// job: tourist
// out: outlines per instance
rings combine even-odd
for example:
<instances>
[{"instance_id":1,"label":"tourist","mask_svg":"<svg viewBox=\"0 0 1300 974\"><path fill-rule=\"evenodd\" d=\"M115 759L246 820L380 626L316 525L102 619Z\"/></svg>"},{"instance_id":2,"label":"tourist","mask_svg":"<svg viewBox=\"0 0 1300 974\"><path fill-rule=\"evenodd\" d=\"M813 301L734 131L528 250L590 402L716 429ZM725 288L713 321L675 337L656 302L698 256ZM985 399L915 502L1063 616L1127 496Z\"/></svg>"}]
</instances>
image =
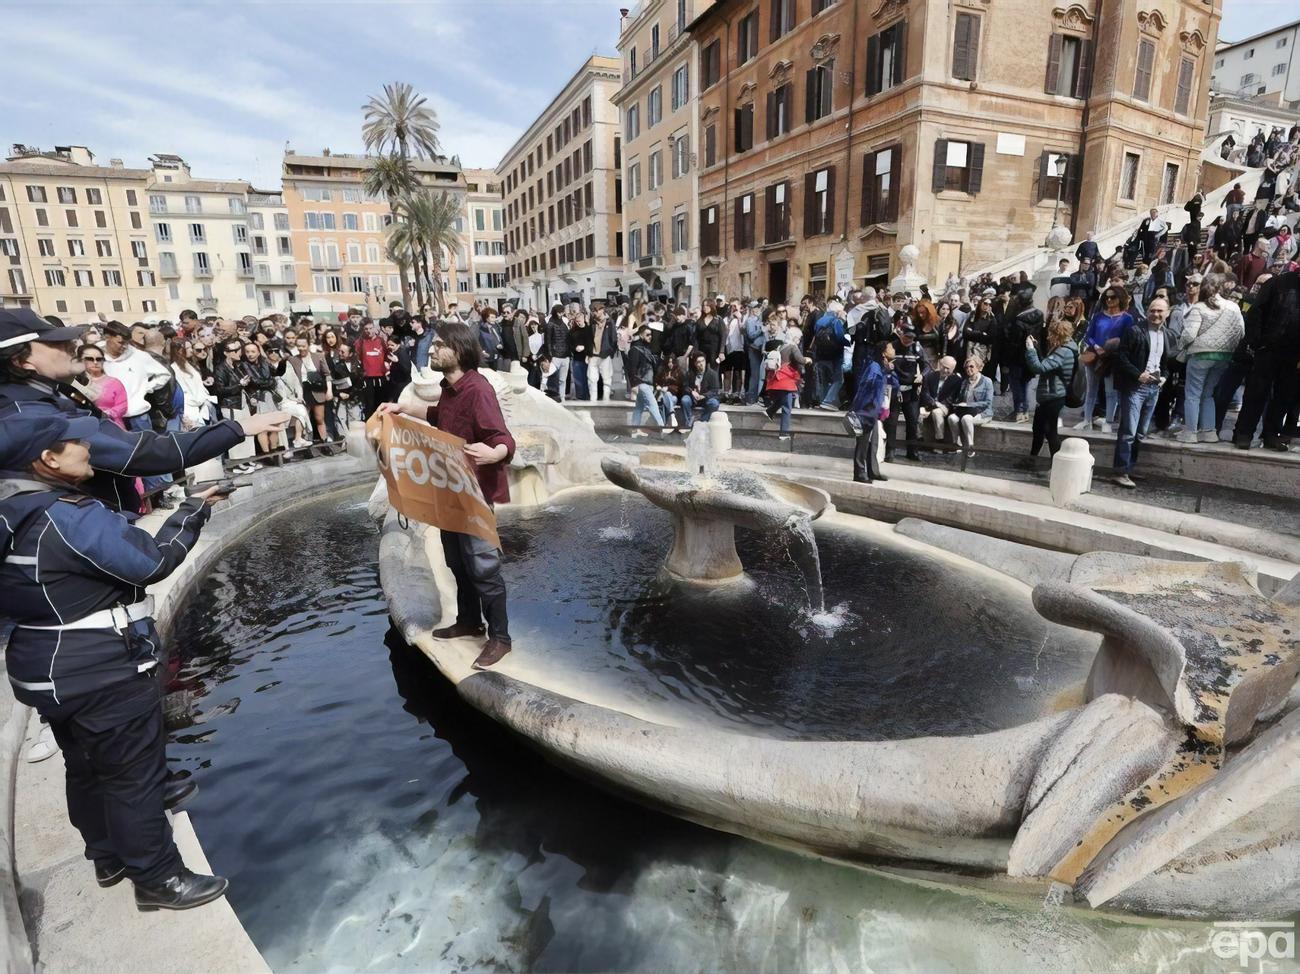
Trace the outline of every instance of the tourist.
<instances>
[{"instance_id":1,"label":"tourist","mask_svg":"<svg viewBox=\"0 0 1300 974\"><path fill-rule=\"evenodd\" d=\"M191 341L179 338L172 341L170 347L170 367L184 397L181 420L181 430L191 430L207 424L212 416L212 410L215 400L208 388L209 384L200 370L191 359L194 345Z\"/></svg>"},{"instance_id":2,"label":"tourist","mask_svg":"<svg viewBox=\"0 0 1300 974\"><path fill-rule=\"evenodd\" d=\"M897 381L890 372L895 356L892 344L886 343L880 351L881 360L869 359L865 369L860 377L845 420L856 434L853 462L853 481L859 483L887 482L888 478L880 472L878 460L879 422L887 409L886 402L891 386L897 389Z\"/></svg>"},{"instance_id":3,"label":"tourist","mask_svg":"<svg viewBox=\"0 0 1300 974\"><path fill-rule=\"evenodd\" d=\"M748 358L746 354L746 337L744 331L744 318L740 311L738 302L734 302L727 307L725 323L724 357L720 372L723 385L723 400L730 403L743 403L747 385L748 373Z\"/></svg>"},{"instance_id":4,"label":"tourist","mask_svg":"<svg viewBox=\"0 0 1300 974\"><path fill-rule=\"evenodd\" d=\"M619 353L618 331L604 306L596 308L593 314L592 337L592 353L588 363L588 381L591 400L608 402L612 397L613 387L614 361Z\"/></svg>"},{"instance_id":5,"label":"tourist","mask_svg":"<svg viewBox=\"0 0 1300 974\"><path fill-rule=\"evenodd\" d=\"M68 818L80 832L99 887L111 887L125 878L133 881L138 911L190 909L223 896L229 883L223 878L192 873L181 861L166 814L166 737L157 667L163 659L146 587L169 576L186 559L208 517L209 505L223 497L214 486L185 500L154 537L85 491L93 477L91 440L103 439L103 427L96 417L43 413L0 422L0 467L45 488L12 493L0 502L0 615L15 623L6 646L6 667L16 700L35 709L47 721L64 756Z\"/></svg>"},{"instance_id":6,"label":"tourist","mask_svg":"<svg viewBox=\"0 0 1300 974\"><path fill-rule=\"evenodd\" d=\"M299 337L289 364L298 374L307 402L317 440L324 445L323 449L328 455L334 452L330 442L338 437L331 434L329 427L332 411L333 390L330 370L323 354L313 349L306 337ZM385 347L383 364L384 376L376 387L376 395L383 389L390 366L390 350ZM388 340L377 339L387 346Z\"/></svg>"},{"instance_id":7,"label":"tourist","mask_svg":"<svg viewBox=\"0 0 1300 974\"><path fill-rule=\"evenodd\" d=\"M960 397L946 420L953 438L969 459L974 456L974 436L975 428L992 420L994 391L992 380L981 373L985 362L977 355L972 355L967 358L964 368L965 377L961 388Z\"/></svg>"},{"instance_id":8,"label":"tourist","mask_svg":"<svg viewBox=\"0 0 1300 974\"><path fill-rule=\"evenodd\" d=\"M748 371L748 380L744 402L749 405L757 404L764 382L764 346L768 338L762 320L760 302L750 300L742 322Z\"/></svg>"},{"instance_id":9,"label":"tourist","mask_svg":"<svg viewBox=\"0 0 1300 974\"><path fill-rule=\"evenodd\" d=\"M1142 222L1138 229L1144 256L1147 262L1155 260L1158 245L1163 242L1168 232L1169 226L1161 216L1157 207L1151 207L1148 215Z\"/></svg>"},{"instance_id":10,"label":"tourist","mask_svg":"<svg viewBox=\"0 0 1300 974\"><path fill-rule=\"evenodd\" d=\"M1165 344L1163 329L1169 311L1167 301L1157 298L1148 309L1145 323L1133 323L1124 329L1114 357L1115 385L1120 398L1120 425L1114 456L1114 483L1130 490L1137 487L1131 476L1153 415L1163 377L1161 367Z\"/></svg>"},{"instance_id":11,"label":"tourist","mask_svg":"<svg viewBox=\"0 0 1300 974\"><path fill-rule=\"evenodd\" d=\"M563 305L554 304L543 330L546 354L559 374L559 387L560 401L564 403L567 393L568 378L571 362L570 328L564 314Z\"/></svg>"},{"instance_id":12,"label":"tourist","mask_svg":"<svg viewBox=\"0 0 1300 974\"><path fill-rule=\"evenodd\" d=\"M885 460L892 463L895 459L898 415L902 414L905 419L907 459L918 462L922 459L916 449L920 439L920 390L925 372L930 366L923 348L916 341L916 331L906 322L896 333L898 343L893 360L894 373L897 377L899 391L884 422L886 438Z\"/></svg>"},{"instance_id":13,"label":"tourist","mask_svg":"<svg viewBox=\"0 0 1300 974\"><path fill-rule=\"evenodd\" d=\"M104 351L96 345L84 344L78 349L77 358L85 367L84 372L75 377L75 383L85 397L106 417L121 427L125 428L124 418L128 407L127 391L120 380L104 372Z\"/></svg>"},{"instance_id":14,"label":"tourist","mask_svg":"<svg viewBox=\"0 0 1300 974\"><path fill-rule=\"evenodd\" d=\"M1234 268L1234 275L1244 288L1248 289L1253 286L1259 277L1267 271L1271 262L1268 240L1264 237L1255 240L1250 252L1242 255L1237 262Z\"/></svg>"},{"instance_id":15,"label":"tourist","mask_svg":"<svg viewBox=\"0 0 1300 974\"><path fill-rule=\"evenodd\" d=\"M1184 427L1178 439L1186 443L1217 443L1219 439L1219 422L1216 412L1213 392L1227 371L1234 352L1244 335L1244 321L1240 308L1224 294L1230 292L1234 282L1223 275L1211 274L1202 281L1196 292L1196 299L1185 312L1178 338L1180 354L1185 357Z\"/></svg>"},{"instance_id":16,"label":"tourist","mask_svg":"<svg viewBox=\"0 0 1300 974\"><path fill-rule=\"evenodd\" d=\"M367 319L363 325L362 336L355 341L354 352L363 378L361 394L364 415L367 420L378 407L384 393L388 370L386 341L381 337L379 327L373 320ZM301 352L299 352L299 364L294 366L301 376ZM310 392L308 386L304 382L304 389ZM296 349L303 347L295 342ZM286 343L290 336L286 333Z\"/></svg>"},{"instance_id":17,"label":"tourist","mask_svg":"<svg viewBox=\"0 0 1300 974\"><path fill-rule=\"evenodd\" d=\"M644 415L648 412L655 426L662 429L666 426L656 399L655 381L659 368L659 361L651 346L653 332L648 324L643 324L629 348L627 370L635 401L632 417L633 437L644 437L649 435L640 429Z\"/></svg>"},{"instance_id":18,"label":"tourist","mask_svg":"<svg viewBox=\"0 0 1300 974\"><path fill-rule=\"evenodd\" d=\"M1300 272L1293 270L1273 277L1263 284L1246 313L1244 343L1253 354L1253 363L1246 378L1245 391L1233 436L1234 445L1241 449L1250 449L1256 428L1262 422L1262 440L1264 448L1285 453L1290 447L1291 437L1284 429L1286 418L1295 414L1300 383Z\"/></svg>"},{"instance_id":19,"label":"tourist","mask_svg":"<svg viewBox=\"0 0 1300 974\"><path fill-rule=\"evenodd\" d=\"M702 421L709 422L713 414L719 409L721 389L720 379L707 354L703 351L697 351L692 359L691 368L684 381L680 401L685 430L689 431L694 425L694 408L698 405L702 407Z\"/></svg>"},{"instance_id":20,"label":"tourist","mask_svg":"<svg viewBox=\"0 0 1300 974\"><path fill-rule=\"evenodd\" d=\"M445 432L466 440L464 452L474 468L482 493L489 506L510 502L507 468L517 446L506 425L492 384L478 372L482 351L477 336L468 325L458 321L446 321L439 328L439 343L434 346L432 365L443 373L441 398L435 405L387 403L380 408L387 413L402 413L425 421ZM485 616L487 640L472 666L479 671L497 663L513 649L508 627L507 596L499 549L476 535L440 530L445 561L456 582L457 616L455 623L432 631L436 640L483 636Z\"/></svg>"},{"instance_id":21,"label":"tourist","mask_svg":"<svg viewBox=\"0 0 1300 974\"><path fill-rule=\"evenodd\" d=\"M353 423L365 423L364 408L359 390L364 387L364 378L351 344L342 344L333 357L326 357L335 394L334 405L335 424L341 433L346 433Z\"/></svg>"},{"instance_id":22,"label":"tourist","mask_svg":"<svg viewBox=\"0 0 1300 974\"><path fill-rule=\"evenodd\" d=\"M671 426L676 426L676 408L684 390L685 376L678 357L672 354L667 354L662 358L655 380L664 419L663 433L668 435ZM682 426L682 432L686 432L686 427Z\"/></svg>"},{"instance_id":23,"label":"tourist","mask_svg":"<svg viewBox=\"0 0 1300 974\"><path fill-rule=\"evenodd\" d=\"M243 370L248 379L244 397L251 415L274 411L279 408L275 396L276 379L269 361L262 355L260 347L256 342L249 341L244 344ZM274 445L279 446L279 431L266 431L255 436L259 454L270 454Z\"/></svg>"},{"instance_id":24,"label":"tourist","mask_svg":"<svg viewBox=\"0 0 1300 974\"><path fill-rule=\"evenodd\" d=\"M1036 393L1036 408L1033 418L1030 456L1037 458L1045 440L1048 445L1050 454L1054 456L1060 447L1058 421L1076 370L1079 366L1079 349L1073 339L1073 324L1063 317L1057 317L1048 327L1045 353L1040 357L1037 347L1037 341L1032 335L1026 338L1026 363L1028 370L1039 378Z\"/></svg>"},{"instance_id":25,"label":"tourist","mask_svg":"<svg viewBox=\"0 0 1300 974\"><path fill-rule=\"evenodd\" d=\"M844 369L844 350L850 346L851 340L848 336L843 304L836 299L827 304L825 312L815 322L811 347L820 409L834 411L840 409L840 395L843 383Z\"/></svg>"},{"instance_id":26,"label":"tourist","mask_svg":"<svg viewBox=\"0 0 1300 974\"><path fill-rule=\"evenodd\" d=\"M923 379L920 395L921 403L920 415L922 422L930 428L936 441L944 441L947 429L946 420L953 405L960 397L962 378L956 374L957 362L953 356L943 356L937 362L935 368L926 373Z\"/></svg>"},{"instance_id":27,"label":"tourist","mask_svg":"<svg viewBox=\"0 0 1300 974\"><path fill-rule=\"evenodd\" d=\"M265 354L275 377L275 392L278 398L279 408L292 418L285 435L291 449L298 449L310 445L310 439L306 431L310 429L310 414L298 374L290 365L287 357L278 349L273 348Z\"/></svg>"},{"instance_id":28,"label":"tourist","mask_svg":"<svg viewBox=\"0 0 1300 974\"><path fill-rule=\"evenodd\" d=\"M778 337L780 314L775 312L769 322L770 343L773 347L766 352L762 367L766 374L765 387L769 402L765 410L768 420L774 420L780 413L779 441L788 441L791 430L791 414L798 392L800 380L807 362L797 343Z\"/></svg>"},{"instance_id":29,"label":"tourist","mask_svg":"<svg viewBox=\"0 0 1300 974\"><path fill-rule=\"evenodd\" d=\"M1109 433L1117 412L1118 404L1112 367L1112 357L1119 344L1120 335L1135 321L1128 309L1128 291L1121 286L1110 283L1102 293L1096 310L1085 334L1080 360L1087 370L1086 377L1087 382L1082 418L1075 426L1076 431L1095 427L1094 415L1098 397L1104 387L1105 407L1100 423L1101 432Z\"/></svg>"},{"instance_id":30,"label":"tourist","mask_svg":"<svg viewBox=\"0 0 1300 974\"><path fill-rule=\"evenodd\" d=\"M245 389L250 381L242 368L243 346L239 338L230 338L221 345L222 358L214 365L212 390L217 400L218 407L224 417L242 426L251 420L252 412L247 408ZM235 473L248 474L258 470L261 464L251 459L255 451L253 445L241 440L228 451L227 460L239 461L233 468Z\"/></svg>"}]
</instances>

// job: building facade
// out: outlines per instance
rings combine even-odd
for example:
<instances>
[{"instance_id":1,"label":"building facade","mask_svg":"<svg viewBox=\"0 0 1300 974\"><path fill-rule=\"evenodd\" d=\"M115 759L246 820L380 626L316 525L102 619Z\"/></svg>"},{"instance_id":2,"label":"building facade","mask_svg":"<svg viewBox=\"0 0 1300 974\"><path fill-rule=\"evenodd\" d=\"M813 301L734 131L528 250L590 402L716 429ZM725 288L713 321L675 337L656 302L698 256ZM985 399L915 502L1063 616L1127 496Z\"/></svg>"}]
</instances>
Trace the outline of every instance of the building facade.
<instances>
[{"instance_id":1,"label":"building facade","mask_svg":"<svg viewBox=\"0 0 1300 974\"><path fill-rule=\"evenodd\" d=\"M106 166L96 165L91 151L84 146L60 146L49 152L16 145L0 171L0 307L26 306L79 324L99 320L99 315L128 322L161 315L167 294L159 279L158 253L149 223L148 194L152 173L146 169L127 169L119 159Z\"/></svg>"},{"instance_id":2,"label":"building facade","mask_svg":"<svg viewBox=\"0 0 1300 974\"><path fill-rule=\"evenodd\" d=\"M459 265L457 284L460 301L483 301L499 309L508 298L506 266L505 219L501 183L495 171L488 169L465 169L464 173L467 193L462 232L464 258Z\"/></svg>"},{"instance_id":3,"label":"building facade","mask_svg":"<svg viewBox=\"0 0 1300 974\"><path fill-rule=\"evenodd\" d=\"M1256 99L1286 108L1300 108L1300 30L1300 19L1267 32L1255 35L1240 41L1220 44L1215 52L1211 85L1215 91L1244 98Z\"/></svg>"},{"instance_id":4,"label":"building facade","mask_svg":"<svg viewBox=\"0 0 1300 974\"><path fill-rule=\"evenodd\" d=\"M622 220L621 154L618 111L612 100L622 83L619 59L595 54L588 59L495 167L504 189L508 295L517 305L542 309L559 300L592 300L625 290Z\"/></svg>"},{"instance_id":5,"label":"building facade","mask_svg":"<svg viewBox=\"0 0 1300 974\"><path fill-rule=\"evenodd\" d=\"M719 0L688 27L699 49L700 201L698 224L703 291L788 298L834 290L838 284L885 284L898 270L899 248L912 243L921 251L916 271L936 283L1041 243L1055 221L1073 228L1075 236L1131 218L1149 206L1193 193L1206 116L1209 67L1220 15L1220 0L1163 0L1161 7L1119 0L1045 4L1032 0L952 0Z\"/></svg>"},{"instance_id":6,"label":"building facade","mask_svg":"<svg viewBox=\"0 0 1300 974\"><path fill-rule=\"evenodd\" d=\"M296 276L298 309L326 313L341 313L352 307L364 307L371 316L386 314L389 301L402 300L401 280L397 265L387 257L387 234L393 218L387 198L367 195L362 183L371 158L363 155L334 154L327 152L317 157L285 152L283 174L283 200L287 211ZM427 189L453 194L463 206L465 182L459 166L442 161L412 160L412 166ZM456 279L456 268L444 266L444 281L449 284Z\"/></svg>"},{"instance_id":7,"label":"building facade","mask_svg":"<svg viewBox=\"0 0 1300 974\"><path fill-rule=\"evenodd\" d=\"M286 313L297 300L297 281L288 211L281 191L253 190L248 195L248 219L250 248L252 253L258 314Z\"/></svg>"},{"instance_id":8,"label":"building facade","mask_svg":"<svg viewBox=\"0 0 1300 974\"><path fill-rule=\"evenodd\" d=\"M622 224L630 291L683 303L699 302L699 255L696 228L699 182L695 155L698 149L697 72L694 50L686 27L713 0L644 0L622 19L618 48L622 64L623 84L613 99L622 114L623 200Z\"/></svg>"}]
</instances>

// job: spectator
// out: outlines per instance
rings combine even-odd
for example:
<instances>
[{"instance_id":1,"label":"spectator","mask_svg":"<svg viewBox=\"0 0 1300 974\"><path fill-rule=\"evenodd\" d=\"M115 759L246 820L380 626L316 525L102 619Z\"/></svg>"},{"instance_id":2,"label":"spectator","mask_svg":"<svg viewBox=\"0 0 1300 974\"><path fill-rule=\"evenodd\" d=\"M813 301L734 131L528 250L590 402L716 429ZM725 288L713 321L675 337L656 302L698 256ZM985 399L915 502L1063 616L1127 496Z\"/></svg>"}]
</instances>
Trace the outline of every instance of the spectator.
<instances>
[{"instance_id":1,"label":"spectator","mask_svg":"<svg viewBox=\"0 0 1300 974\"><path fill-rule=\"evenodd\" d=\"M591 398L598 401L612 399L614 370L613 363L619 352L618 335L614 322L604 307L597 307L593 313L592 338L592 355L588 363L588 380Z\"/></svg>"},{"instance_id":2,"label":"spectator","mask_svg":"<svg viewBox=\"0 0 1300 974\"><path fill-rule=\"evenodd\" d=\"M1286 453L1292 440L1283 428L1286 417L1295 410L1300 379L1300 272L1289 271L1268 279L1252 302L1245 317L1245 344L1253 356L1253 363L1246 379L1245 392L1233 436L1234 445L1241 449L1250 449L1257 425L1262 421L1262 443L1268 449Z\"/></svg>"},{"instance_id":3,"label":"spectator","mask_svg":"<svg viewBox=\"0 0 1300 974\"><path fill-rule=\"evenodd\" d=\"M356 341L354 352L359 363L363 380L361 395L364 414L367 419L373 414L382 398L388 371L386 342L380 335L378 326L372 320L365 320L362 336ZM295 365L301 377L302 369ZM304 382L304 389L308 388Z\"/></svg>"},{"instance_id":4,"label":"spectator","mask_svg":"<svg viewBox=\"0 0 1300 974\"><path fill-rule=\"evenodd\" d=\"M108 418L121 427L125 429L125 417L128 406L128 399L125 387L119 379L107 374L104 369L105 358L103 350L96 346L87 344L80 347L77 358L85 365L85 371L75 379L86 398Z\"/></svg>"},{"instance_id":5,"label":"spectator","mask_svg":"<svg viewBox=\"0 0 1300 974\"><path fill-rule=\"evenodd\" d=\"M1079 350L1073 339L1073 328L1071 322L1063 318L1057 318L1048 327L1046 353L1040 357L1037 347L1037 341L1032 335L1026 338L1026 362L1029 372L1039 377L1036 393L1036 409L1034 413L1030 456L1037 458L1045 440L1048 445L1050 454L1054 456L1060 447L1058 421L1076 370L1079 366Z\"/></svg>"},{"instance_id":6,"label":"spectator","mask_svg":"<svg viewBox=\"0 0 1300 974\"><path fill-rule=\"evenodd\" d=\"M571 362L571 347L569 326L564 316L563 305L554 304L543 330L546 354L559 374L559 384L560 402L565 401L569 373Z\"/></svg>"},{"instance_id":7,"label":"spectator","mask_svg":"<svg viewBox=\"0 0 1300 974\"><path fill-rule=\"evenodd\" d=\"M653 425L662 429L666 427L655 396L655 380L659 367L659 361L651 347L652 329L646 324L640 328L628 351L628 367L630 379L634 389L635 403L632 417L633 437L648 436L640 427L645 413L649 412Z\"/></svg>"},{"instance_id":8,"label":"spectator","mask_svg":"<svg viewBox=\"0 0 1300 974\"><path fill-rule=\"evenodd\" d=\"M685 378L678 356L668 354L663 357L656 378L656 387L658 391L664 420L663 433L668 434L671 426L676 426L676 408L683 392ZM681 432L685 432L684 425Z\"/></svg>"},{"instance_id":9,"label":"spectator","mask_svg":"<svg viewBox=\"0 0 1300 974\"><path fill-rule=\"evenodd\" d=\"M961 388L960 399L946 420L953 438L969 458L975 455L973 443L975 428L990 421L993 415L993 384L990 378L982 374L984 363L978 355L970 355L964 364L965 378Z\"/></svg>"},{"instance_id":10,"label":"spectator","mask_svg":"<svg viewBox=\"0 0 1300 974\"><path fill-rule=\"evenodd\" d=\"M960 376L956 374L957 362L953 356L944 356L938 359L936 367L926 374L922 384L920 417L931 426L936 441L944 441L947 429L946 421L954 403L960 398L962 381Z\"/></svg>"},{"instance_id":11,"label":"spectator","mask_svg":"<svg viewBox=\"0 0 1300 974\"><path fill-rule=\"evenodd\" d=\"M589 386L588 362L591 357L594 338L593 330L585 315L580 312L572 312L568 317L571 354L571 370L574 398L580 400L588 400L593 397Z\"/></svg>"},{"instance_id":12,"label":"spectator","mask_svg":"<svg viewBox=\"0 0 1300 974\"><path fill-rule=\"evenodd\" d=\"M824 410L838 410L840 406L839 398L843 382L844 366L844 350L850 345L843 306L837 299L828 303L825 311L816 321L812 344L812 348L817 389L821 399L818 407Z\"/></svg>"},{"instance_id":13,"label":"spectator","mask_svg":"<svg viewBox=\"0 0 1300 974\"><path fill-rule=\"evenodd\" d=\"M893 359L893 371L897 378L899 390L885 420L886 446L886 462L892 462L895 457L898 414L902 413L905 418L906 434L906 455L909 460L920 462L921 458L917 450L920 434L919 424L920 392L924 374L930 365L924 350L916 341L916 331L907 322L895 333L899 344Z\"/></svg>"},{"instance_id":14,"label":"spectator","mask_svg":"<svg viewBox=\"0 0 1300 974\"><path fill-rule=\"evenodd\" d=\"M1102 432L1109 433L1118 408L1113 371L1113 355L1119 345L1120 335L1135 321L1128 309L1128 292L1120 285L1110 284L1102 293L1098 307L1087 329L1080 358L1083 365L1088 369L1086 391L1082 420L1073 428L1078 430L1096 427L1094 416L1098 397L1104 387L1105 407L1100 426Z\"/></svg>"},{"instance_id":15,"label":"spectator","mask_svg":"<svg viewBox=\"0 0 1300 974\"><path fill-rule=\"evenodd\" d=\"M881 361L869 360L859 380L845 420L857 428L853 462L853 481L860 483L886 482L889 478L880 472L878 461L879 422L887 409L886 402L891 386L897 388L897 383L887 371L892 369L895 354L892 344L886 343L881 350Z\"/></svg>"},{"instance_id":16,"label":"spectator","mask_svg":"<svg viewBox=\"0 0 1300 974\"><path fill-rule=\"evenodd\" d=\"M713 368L705 351L697 351L692 359L691 368L684 381L681 397L681 408L686 431L690 430L694 423L694 407L699 404L702 408L702 420L707 423L720 406L721 385L717 371Z\"/></svg>"},{"instance_id":17,"label":"spectator","mask_svg":"<svg viewBox=\"0 0 1300 974\"><path fill-rule=\"evenodd\" d=\"M1137 487L1131 476L1137 462L1141 444L1147 434L1163 378L1161 367L1165 343L1163 329L1168 312L1168 303L1157 297L1148 309L1146 322L1129 324L1123 332L1114 359L1116 389L1120 397L1120 428L1117 438L1114 460L1115 484L1130 489Z\"/></svg>"},{"instance_id":18,"label":"spectator","mask_svg":"<svg viewBox=\"0 0 1300 974\"><path fill-rule=\"evenodd\" d=\"M1180 345L1186 359L1186 372L1184 409L1185 427L1179 438L1186 443L1218 443L1219 435L1213 392L1226 372L1234 352L1244 335L1244 321L1239 307L1223 294L1232 290L1232 279L1213 273L1203 280L1196 300L1185 314L1180 337Z\"/></svg>"}]
</instances>

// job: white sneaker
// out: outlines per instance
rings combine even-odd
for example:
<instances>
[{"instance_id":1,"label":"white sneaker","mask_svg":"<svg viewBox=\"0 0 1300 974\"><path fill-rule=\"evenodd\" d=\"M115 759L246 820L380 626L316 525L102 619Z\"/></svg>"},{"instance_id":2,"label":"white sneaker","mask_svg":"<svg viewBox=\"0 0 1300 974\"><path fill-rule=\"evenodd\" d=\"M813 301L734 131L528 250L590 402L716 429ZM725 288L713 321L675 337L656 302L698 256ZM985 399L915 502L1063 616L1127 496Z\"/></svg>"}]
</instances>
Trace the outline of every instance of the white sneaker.
<instances>
[{"instance_id":1,"label":"white sneaker","mask_svg":"<svg viewBox=\"0 0 1300 974\"><path fill-rule=\"evenodd\" d=\"M1179 442L1187 444L1194 444L1199 442L1197 433L1191 431L1185 430L1179 433L1178 433L1176 438Z\"/></svg>"},{"instance_id":2,"label":"white sneaker","mask_svg":"<svg viewBox=\"0 0 1300 974\"><path fill-rule=\"evenodd\" d=\"M1212 430L1202 430L1197 435L1199 443L1216 443L1220 442L1219 432Z\"/></svg>"},{"instance_id":3,"label":"white sneaker","mask_svg":"<svg viewBox=\"0 0 1300 974\"><path fill-rule=\"evenodd\" d=\"M634 430L631 434L631 438L648 438L649 434L641 430Z\"/></svg>"},{"instance_id":4,"label":"white sneaker","mask_svg":"<svg viewBox=\"0 0 1300 974\"><path fill-rule=\"evenodd\" d=\"M1113 481L1116 485L1129 489L1136 489L1136 484L1128 475L1120 475L1115 477Z\"/></svg>"},{"instance_id":5,"label":"white sneaker","mask_svg":"<svg viewBox=\"0 0 1300 974\"><path fill-rule=\"evenodd\" d=\"M1099 428L1101 432L1108 434L1112 432L1112 428L1110 423L1103 420L1100 424Z\"/></svg>"},{"instance_id":6,"label":"white sneaker","mask_svg":"<svg viewBox=\"0 0 1300 974\"><path fill-rule=\"evenodd\" d=\"M60 750L53 736L52 728L48 725L42 725L41 731L26 753L26 762L31 763L38 763L51 757Z\"/></svg>"},{"instance_id":7,"label":"white sneaker","mask_svg":"<svg viewBox=\"0 0 1300 974\"><path fill-rule=\"evenodd\" d=\"M1090 420L1085 419L1073 425L1071 428L1076 431L1088 430L1092 428L1093 424Z\"/></svg>"}]
</instances>

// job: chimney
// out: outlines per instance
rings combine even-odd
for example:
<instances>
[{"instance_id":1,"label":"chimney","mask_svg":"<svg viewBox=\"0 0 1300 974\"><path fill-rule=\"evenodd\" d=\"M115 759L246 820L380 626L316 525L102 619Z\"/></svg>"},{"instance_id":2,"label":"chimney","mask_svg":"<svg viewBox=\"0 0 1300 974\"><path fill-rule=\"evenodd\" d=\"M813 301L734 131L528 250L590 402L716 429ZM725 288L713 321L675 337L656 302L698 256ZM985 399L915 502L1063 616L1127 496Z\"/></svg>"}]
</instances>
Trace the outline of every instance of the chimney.
<instances>
[{"instance_id":1,"label":"chimney","mask_svg":"<svg viewBox=\"0 0 1300 974\"><path fill-rule=\"evenodd\" d=\"M118 158L110 158L110 167L117 169L121 169L125 168L123 159Z\"/></svg>"}]
</instances>

